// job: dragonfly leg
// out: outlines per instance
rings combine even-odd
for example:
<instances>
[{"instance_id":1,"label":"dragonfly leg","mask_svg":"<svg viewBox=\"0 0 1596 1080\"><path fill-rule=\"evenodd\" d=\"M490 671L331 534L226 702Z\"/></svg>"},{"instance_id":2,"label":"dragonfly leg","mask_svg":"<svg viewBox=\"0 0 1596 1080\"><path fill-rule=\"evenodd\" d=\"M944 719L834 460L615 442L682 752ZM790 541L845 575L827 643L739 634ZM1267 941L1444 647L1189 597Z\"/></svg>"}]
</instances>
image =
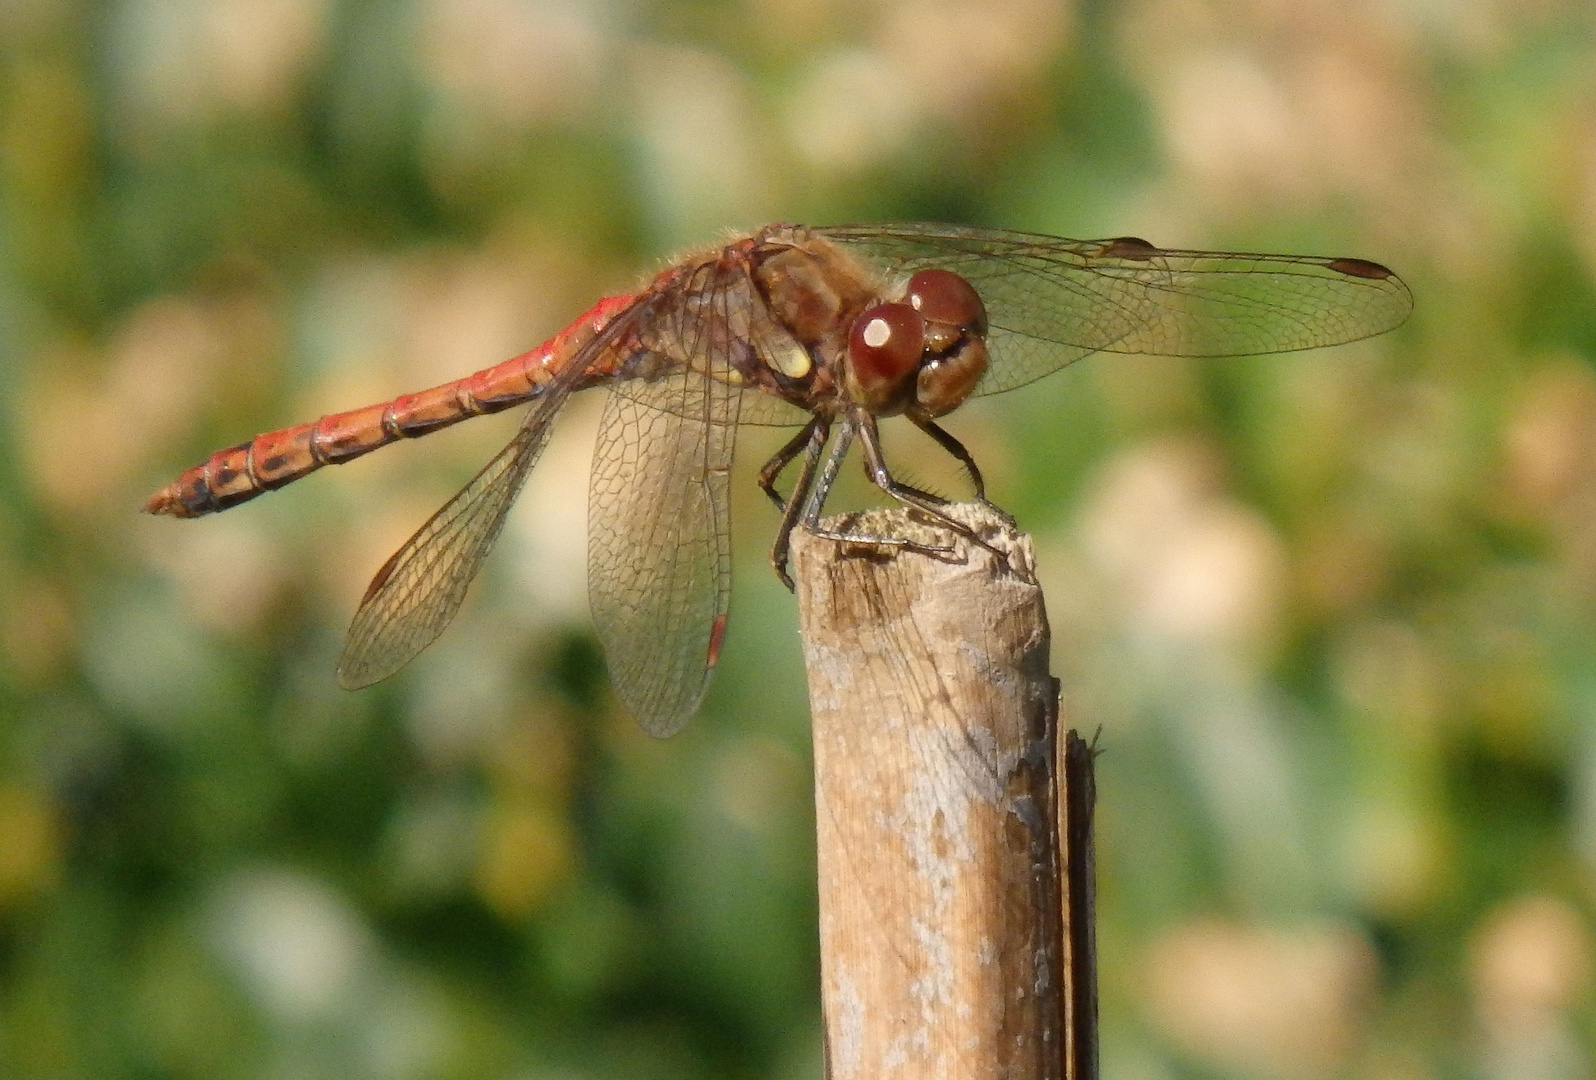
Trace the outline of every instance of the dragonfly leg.
<instances>
[{"instance_id":1,"label":"dragonfly leg","mask_svg":"<svg viewBox=\"0 0 1596 1080\"><path fill-rule=\"evenodd\" d=\"M827 455L818 479L805 495L800 519L806 528L818 531L818 520L826 498L836 479L854 437L855 429L851 419L846 417L836 439Z\"/></svg>"},{"instance_id":2,"label":"dragonfly leg","mask_svg":"<svg viewBox=\"0 0 1596 1080\"><path fill-rule=\"evenodd\" d=\"M947 549L927 546L901 537L825 528L819 524L819 517L827 495L840 470L857 429L854 421L850 418L845 420L837 438L827 456L820 475L813 485L806 500L802 520L804 528L816 536L836 542L906 548L931 554L946 553Z\"/></svg>"},{"instance_id":3,"label":"dragonfly leg","mask_svg":"<svg viewBox=\"0 0 1596 1080\"><path fill-rule=\"evenodd\" d=\"M896 485L899 490L930 506L943 507L949 505L951 501L937 494L904 482L897 481ZM866 478L873 483L877 482L876 474L872 469L867 458L863 463Z\"/></svg>"},{"instance_id":4,"label":"dragonfly leg","mask_svg":"<svg viewBox=\"0 0 1596 1080\"><path fill-rule=\"evenodd\" d=\"M772 500L779 511L786 513L786 502L775 489L775 482L779 476L798 455L804 452L814 436L817 426L822 425L822 417L816 416L806 425L768 461L763 465L758 474L758 484Z\"/></svg>"},{"instance_id":5,"label":"dragonfly leg","mask_svg":"<svg viewBox=\"0 0 1596 1080\"><path fill-rule=\"evenodd\" d=\"M922 417L910 412L908 418L962 464L968 473L973 483L977 499L983 503L987 502L983 477L972 457L962 443L928 417Z\"/></svg>"},{"instance_id":6,"label":"dragonfly leg","mask_svg":"<svg viewBox=\"0 0 1596 1080\"><path fill-rule=\"evenodd\" d=\"M858 431L867 471L872 481L889 495L905 505L921 511L958 534L988 550L1006 564L1007 556L982 538L968 526L947 514L943 508L948 504L943 500L926 497L926 493L895 480L891 475L881 451L874 417L863 413L858 423ZM919 549L922 545L907 545Z\"/></svg>"},{"instance_id":7,"label":"dragonfly leg","mask_svg":"<svg viewBox=\"0 0 1596 1080\"><path fill-rule=\"evenodd\" d=\"M796 588L787 568L791 534L814 486L815 477L822 451L829 436L831 422L828 417L817 416L800 432L800 439L791 440L760 472L760 485L782 508L782 517L770 554L772 564L778 577L792 592ZM783 502L773 488L774 479L799 452L804 453L804 460L789 499Z\"/></svg>"},{"instance_id":8,"label":"dragonfly leg","mask_svg":"<svg viewBox=\"0 0 1596 1080\"><path fill-rule=\"evenodd\" d=\"M854 438L855 426L851 419L845 420L834 443L826 454L823 465L819 465L821 451L829 434L830 418L818 430L809 445L803 468L787 505L787 510L772 550L772 560L779 578L792 590L794 583L786 569L792 528L799 523L812 535L835 542L876 546L905 548L930 554L946 554L949 549L921 544L902 537L836 530L822 527L818 520L826 498L838 474Z\"/></svg>"}]
</instances>

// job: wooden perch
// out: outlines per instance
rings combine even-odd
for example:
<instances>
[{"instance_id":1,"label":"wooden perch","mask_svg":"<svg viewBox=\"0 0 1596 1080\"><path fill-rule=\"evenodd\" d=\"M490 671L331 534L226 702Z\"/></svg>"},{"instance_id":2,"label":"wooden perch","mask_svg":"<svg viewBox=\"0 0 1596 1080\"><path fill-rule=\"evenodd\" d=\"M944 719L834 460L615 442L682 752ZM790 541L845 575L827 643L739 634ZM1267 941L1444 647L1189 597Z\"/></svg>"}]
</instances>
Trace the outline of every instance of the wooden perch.
<instances>
[{"instance_id":1,"label":"wooden perch","mask_svg":"<svg viewBox=\"0 0 1596 1080\"><path fill-rule=\"evenodd\" d=\"M831 540L798 529L793 556L813 718L819 858L822 977L827 1077L837 1080L1096 1080L1095 984L1090 907L1091 752L1072 735L1067 753L1058 738L1058 683L1048 674L1049 632L1029 539L988 508L958 505L951 510L1003 556L901 511L877 511L825 521L832 532L911 538L943 552Z\"/></svg>"}]
</instances>

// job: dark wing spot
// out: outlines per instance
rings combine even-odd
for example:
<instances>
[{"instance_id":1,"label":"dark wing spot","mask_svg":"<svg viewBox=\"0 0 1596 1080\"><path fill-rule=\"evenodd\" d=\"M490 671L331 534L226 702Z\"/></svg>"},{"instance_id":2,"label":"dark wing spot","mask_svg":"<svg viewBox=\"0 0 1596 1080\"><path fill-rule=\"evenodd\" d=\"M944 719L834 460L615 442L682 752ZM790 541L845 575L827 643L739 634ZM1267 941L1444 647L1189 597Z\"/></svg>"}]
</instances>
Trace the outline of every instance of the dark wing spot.
<instances>
[{"instance_id":1,"label":"dark wing spot","mask_svg":"<svg viewBox=\"0 0 1596 1080\"><path fill-rule=\"evenodd\" d=\"M400 556L405 549L401 548L392 555L377 572L370 583L361 601L362 605L371 600L385 585L396 569Z\"/></svg>"},{"instance_id":2,"label":"dark wing spot","mask_svg":"<svg viewBox=\"0 0 1596 1080\"><path fill-rule=\"evenodd\" d=\"M1349 276L1374 280L1383 280L1393 276L1393 272L1380 264L1356 258L1336 258L1325 264L1328 268Z\"/></svg>"},{"instance_id":3,"label":"dark wing spot","mask_svg":"<svg viewBox=\"0 0 1596 1080\"><path fill-rule=\"evenodd\" d=\"M716 666L723 643L726 626L727 617L724 613L716 616L712 624L709 646L707 651L706 668L712 668Z\"/></svg>"},{"instance_id":4,"label":"dark wing spot","mask_svg":"<svg viewBox=\"0 0 1596 1080\"><path fill-rule=\"evenodd\" d=\"M1127 236L1103 241L1099 257L1126 259L1136 261L1149 261L1159 253L1159 249L1148 241L1137 237Z\"/></svg>"}]
</instances>

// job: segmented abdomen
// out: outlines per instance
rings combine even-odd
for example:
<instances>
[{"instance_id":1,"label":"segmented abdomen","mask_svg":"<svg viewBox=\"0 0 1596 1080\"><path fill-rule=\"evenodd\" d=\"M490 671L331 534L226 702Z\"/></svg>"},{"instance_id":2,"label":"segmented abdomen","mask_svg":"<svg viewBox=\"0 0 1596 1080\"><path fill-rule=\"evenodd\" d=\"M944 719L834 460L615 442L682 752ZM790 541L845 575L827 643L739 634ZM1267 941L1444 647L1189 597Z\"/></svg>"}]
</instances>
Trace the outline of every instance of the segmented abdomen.
<instances>
[{"instance_id":1,"label":"segmented abdomen","mask_svg":"<svg viewBox=\"0 0 1596 1080\"><path fill-rule=\"evenodd\" d=\"M191 518L227 509L307 475L323 466L343 463L397 440L422 436L473 416L500 411L538 397L608 323L637 298L629 295L605 298L544 344L515 358L453 382L357 410L325 416L316 421L258 435L250 441L217 452L185 472L147 501L145 512Z\"/></svg>"}]
</instances>

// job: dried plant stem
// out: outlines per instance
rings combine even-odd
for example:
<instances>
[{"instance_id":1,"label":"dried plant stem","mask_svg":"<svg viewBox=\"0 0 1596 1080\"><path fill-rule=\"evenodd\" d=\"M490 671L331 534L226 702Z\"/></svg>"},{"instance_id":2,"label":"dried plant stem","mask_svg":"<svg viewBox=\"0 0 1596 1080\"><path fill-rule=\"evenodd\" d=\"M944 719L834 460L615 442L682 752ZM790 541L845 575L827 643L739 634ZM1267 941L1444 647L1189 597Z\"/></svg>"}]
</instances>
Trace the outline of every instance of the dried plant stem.
<instances>
[{"instance_id":1,"label":"dried plant stem","mask_svg":"<svg viewBox=\"0 0 1596 1080\"><path fill-rule=\"evenodd\" d=\"M796 532L793 553L813 717L820 886L820 922L827 1075L835 1080L996 1080L1091 1080L1095 1075L1095 986L1089 910L1070 921L1069 904L1090 909L1090 751L1077 741L1059 742L1057 683L1048 672L1049 632L1029 540L986 507L960 506L952 509L997 552L893 510L827 521L834 532L912 538L939 551L861 544Z\"/></svg>"}]
</instances>

